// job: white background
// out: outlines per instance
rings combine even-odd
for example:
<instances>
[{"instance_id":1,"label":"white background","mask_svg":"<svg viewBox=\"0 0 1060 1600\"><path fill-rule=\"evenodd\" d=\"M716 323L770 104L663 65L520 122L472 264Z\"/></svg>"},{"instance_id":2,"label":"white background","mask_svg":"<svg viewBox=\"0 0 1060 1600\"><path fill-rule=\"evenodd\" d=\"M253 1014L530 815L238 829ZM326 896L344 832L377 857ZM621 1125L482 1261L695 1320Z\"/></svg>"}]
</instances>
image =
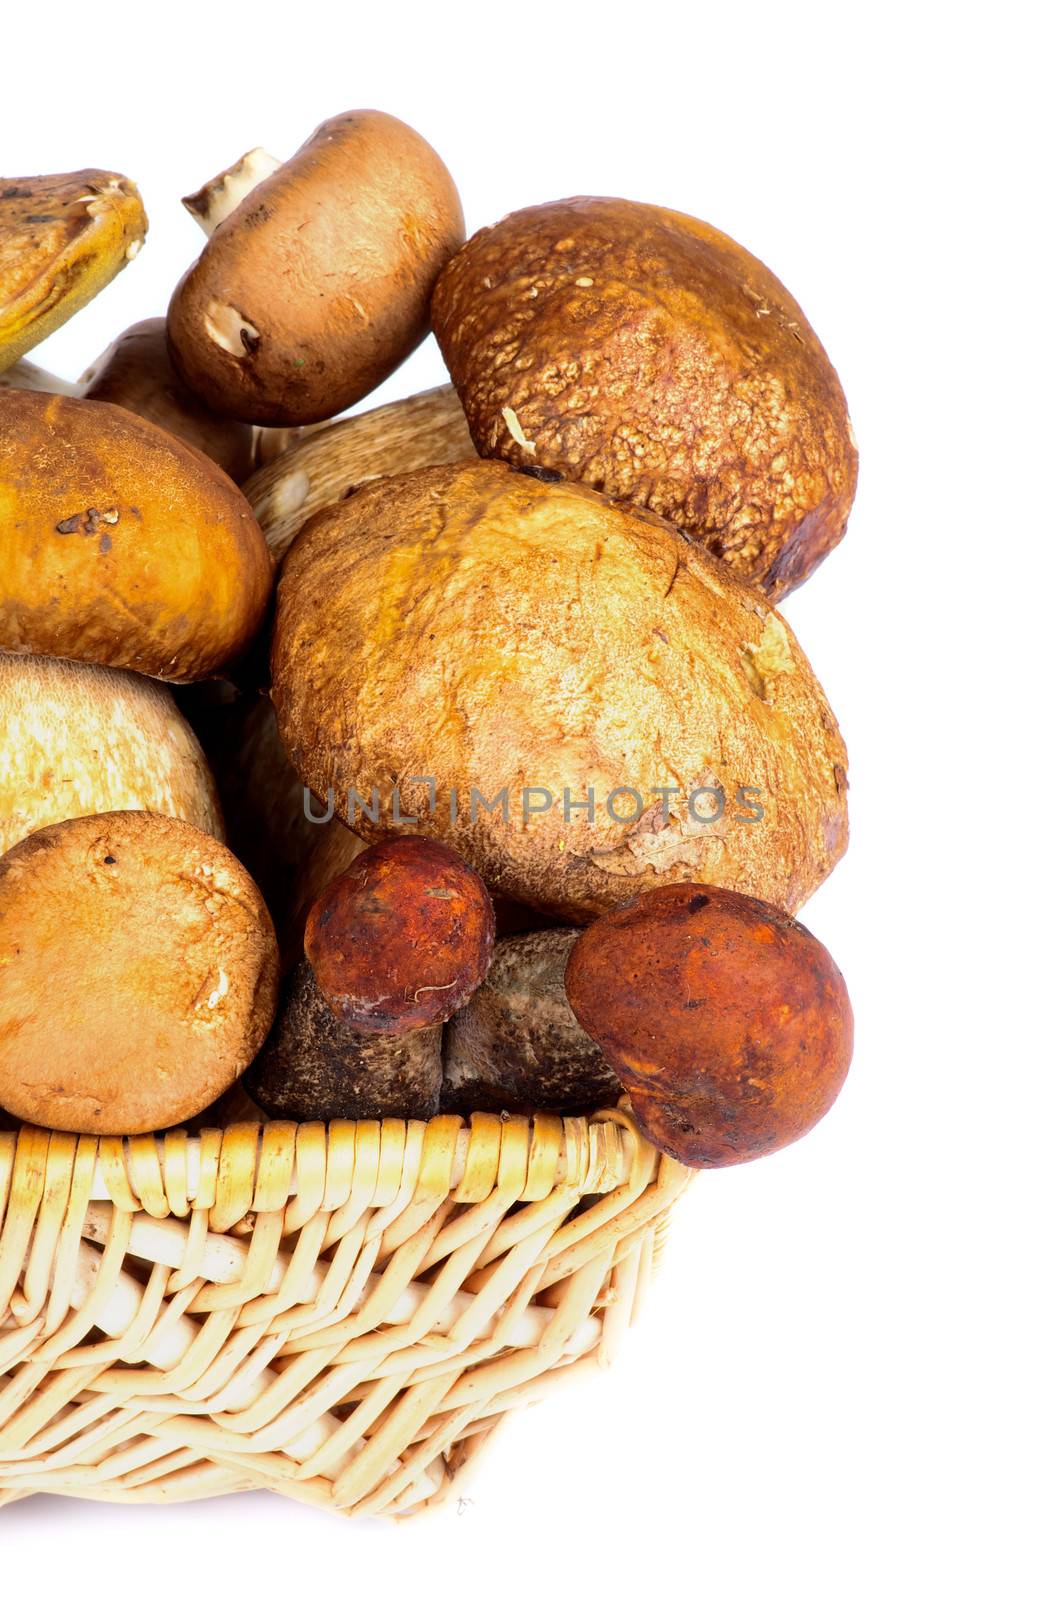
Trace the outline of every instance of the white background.
<instances>
[{"instance_id":1,"label":"white background","mask_svg":"<svg viewBox=\"0 0 1060 1600\"><path fill-rule=\"evenodd\" d=\"M1044 7L670 4L431 6L164 6L17 7L5 24L0 156L7 176L109 165L141 183L152 229L141 258L34 358L73 379L127 322L164 311L171 286L201 241L177 199L256 142L285 157L327 114L374 105L404 117L431 139L455 173L472 229L524 204L582 191L655 201L706 217L761 255L802 303L844 381L862 452L860 488L847 541L785 608L825 685L851 745L852 850L804 914L846 971L859 1020L855 1066L837 1109L804 1143L760 1163L700 1177L677 1217L657 1294L612 1375L511 1423L486 1457L470 1505L403 1527L346 1524L260 1495L164 1511L38 1500L0 1511L0 1589L6 1594L290 1594L632 1595L662 1591L736 1599L1056 1595L1055 1162L1057 1111L1055 870L1057 319L1055 134ZM442 380L441 357L429 343L369 403Z\"/></svg>"}]
</instances>

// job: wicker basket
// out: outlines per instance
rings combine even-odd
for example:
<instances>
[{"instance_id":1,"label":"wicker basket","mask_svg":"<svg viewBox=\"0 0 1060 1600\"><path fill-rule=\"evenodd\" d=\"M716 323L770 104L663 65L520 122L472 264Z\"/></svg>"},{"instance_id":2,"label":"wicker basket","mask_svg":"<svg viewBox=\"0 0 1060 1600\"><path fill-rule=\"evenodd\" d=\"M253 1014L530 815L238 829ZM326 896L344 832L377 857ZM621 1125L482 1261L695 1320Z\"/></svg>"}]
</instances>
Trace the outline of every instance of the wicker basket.
<instances>
[{"instance_id":1,"label":"wicker basket","mask_svg":"<svg viewBox=\"0 0 1060 1600\"><path fill-rule=\"evenodd\" d=\"M0 1136L0 1505L39 1492L115 1501L179 1501L262 1487L345 1515L406 1513L444 1500L499 1419L575 1373L608 1365L649 1281L664 1218L690 1174L642 1140L622 1110L582 1118L473 1116L418 1122L241 1125L196 1137L80 1138L27 1128Z\"/></svg>"}]
</instances>

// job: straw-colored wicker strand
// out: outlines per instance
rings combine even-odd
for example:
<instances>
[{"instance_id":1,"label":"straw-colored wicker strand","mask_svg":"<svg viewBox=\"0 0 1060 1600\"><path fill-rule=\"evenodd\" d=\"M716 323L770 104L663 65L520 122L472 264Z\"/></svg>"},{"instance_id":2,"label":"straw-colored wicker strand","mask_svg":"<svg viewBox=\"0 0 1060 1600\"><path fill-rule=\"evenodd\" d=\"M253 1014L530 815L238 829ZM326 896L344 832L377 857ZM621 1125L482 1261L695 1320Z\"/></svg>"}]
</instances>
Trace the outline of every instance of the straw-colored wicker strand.
<instances>
[{"instance_id":1,"label":"straw-colored wicker strand","mask_svg":"<svg viewBox=\"0 0 1060 1600\"><path fill-rule=\"evenodd\" d=\"M242 1125L193 1137L81 1138L29 1128L0 1136L0 1506L39 1492L136 1503L178 1501L261 1487L344 1514L405 1514L447 1499L499 1421L563 1381L610 1363L643 1298L669 1210L690 1174L645 1143L621 1108L583 1118L475 1116L416 1122Z\"/></svg>"}]
</instances>

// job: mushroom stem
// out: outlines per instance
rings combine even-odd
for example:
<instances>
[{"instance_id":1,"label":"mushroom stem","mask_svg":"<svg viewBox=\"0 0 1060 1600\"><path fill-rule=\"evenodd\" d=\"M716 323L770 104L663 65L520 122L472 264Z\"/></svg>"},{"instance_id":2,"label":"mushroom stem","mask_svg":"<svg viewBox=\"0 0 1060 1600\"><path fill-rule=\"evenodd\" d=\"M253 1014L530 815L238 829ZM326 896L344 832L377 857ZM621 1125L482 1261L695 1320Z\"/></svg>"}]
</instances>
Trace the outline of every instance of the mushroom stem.
<instances>
[{"instance_id":1,"label":"mushroom stem","mask_svg":"<svg viewBox=\"0 0 1060 1600\"><path fill-rule=\"evenodd\" d=\"M322 427L252 474L242 486L276 560L280 559L310 514L339 502L355 488L370 479L473 458L475 454L459 399L453 386L447 384Z\"/></svg>"},{"instance_id":2,"label":"mushroom stem","mask_svg":"<svg viewBox=\"0 0 1060 1600\"><path fill-rule=\"evenodd\" d=\"M240 158L236 163L207 182L199 191L183 198L182 203L187 211L197 220L207 237L228 217L262 180L277 170L283 164L260 147L255 147Z\"/></svg>"},{"instance_id":3,"label":"mushroom stem","mask_svg":"<svg viewBox=\"0 0 1060 1600\"><path fill-rule=\"evenodd\" d=\"M83 385L62 379L26 359L21 359L8 369L0 373L0 388L11 388L41 393L58 394L77 397L82 393Z\"/></svg>"}]
</instances>

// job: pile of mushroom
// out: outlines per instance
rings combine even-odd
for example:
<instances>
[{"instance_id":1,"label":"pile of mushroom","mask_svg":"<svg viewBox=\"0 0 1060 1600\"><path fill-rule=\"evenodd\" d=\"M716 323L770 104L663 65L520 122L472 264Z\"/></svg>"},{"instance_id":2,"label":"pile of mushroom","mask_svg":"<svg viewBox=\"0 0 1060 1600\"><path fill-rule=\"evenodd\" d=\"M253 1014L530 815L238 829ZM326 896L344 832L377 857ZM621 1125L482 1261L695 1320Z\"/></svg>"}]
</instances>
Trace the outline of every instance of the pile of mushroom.
<instances>
[{"instance_id":1,"label":"pile of mushroom","mask_svg":"<svg viewBox=\"0 0 1060 1600\"><path fill-rule=\"evenodd\" d=\"M621 1102L649 1141L688 1165L723 1166L779 1149L814 1126L839 1093L853 1049L849 997L832 957L794 917L847 847L845 744L819 682L776 602L810 575L846 531L858 461L840 382L804 314L776 277L740 245L694 217L622 200L578 197L519 211L465 239L462 203L444 162L417 131L378 111L328 118L286 163L254 149L183 202L207 235L162 315L128 326L76 383L53 376L26 354L137 255L148 225L134 184L99 170L0 183L0 1113L72 1131L131 1133L241 1118L429 1117L442 1110L583 1113ZM345 417L434 329L453 383Z\"/></svg>"}]
</instances>

